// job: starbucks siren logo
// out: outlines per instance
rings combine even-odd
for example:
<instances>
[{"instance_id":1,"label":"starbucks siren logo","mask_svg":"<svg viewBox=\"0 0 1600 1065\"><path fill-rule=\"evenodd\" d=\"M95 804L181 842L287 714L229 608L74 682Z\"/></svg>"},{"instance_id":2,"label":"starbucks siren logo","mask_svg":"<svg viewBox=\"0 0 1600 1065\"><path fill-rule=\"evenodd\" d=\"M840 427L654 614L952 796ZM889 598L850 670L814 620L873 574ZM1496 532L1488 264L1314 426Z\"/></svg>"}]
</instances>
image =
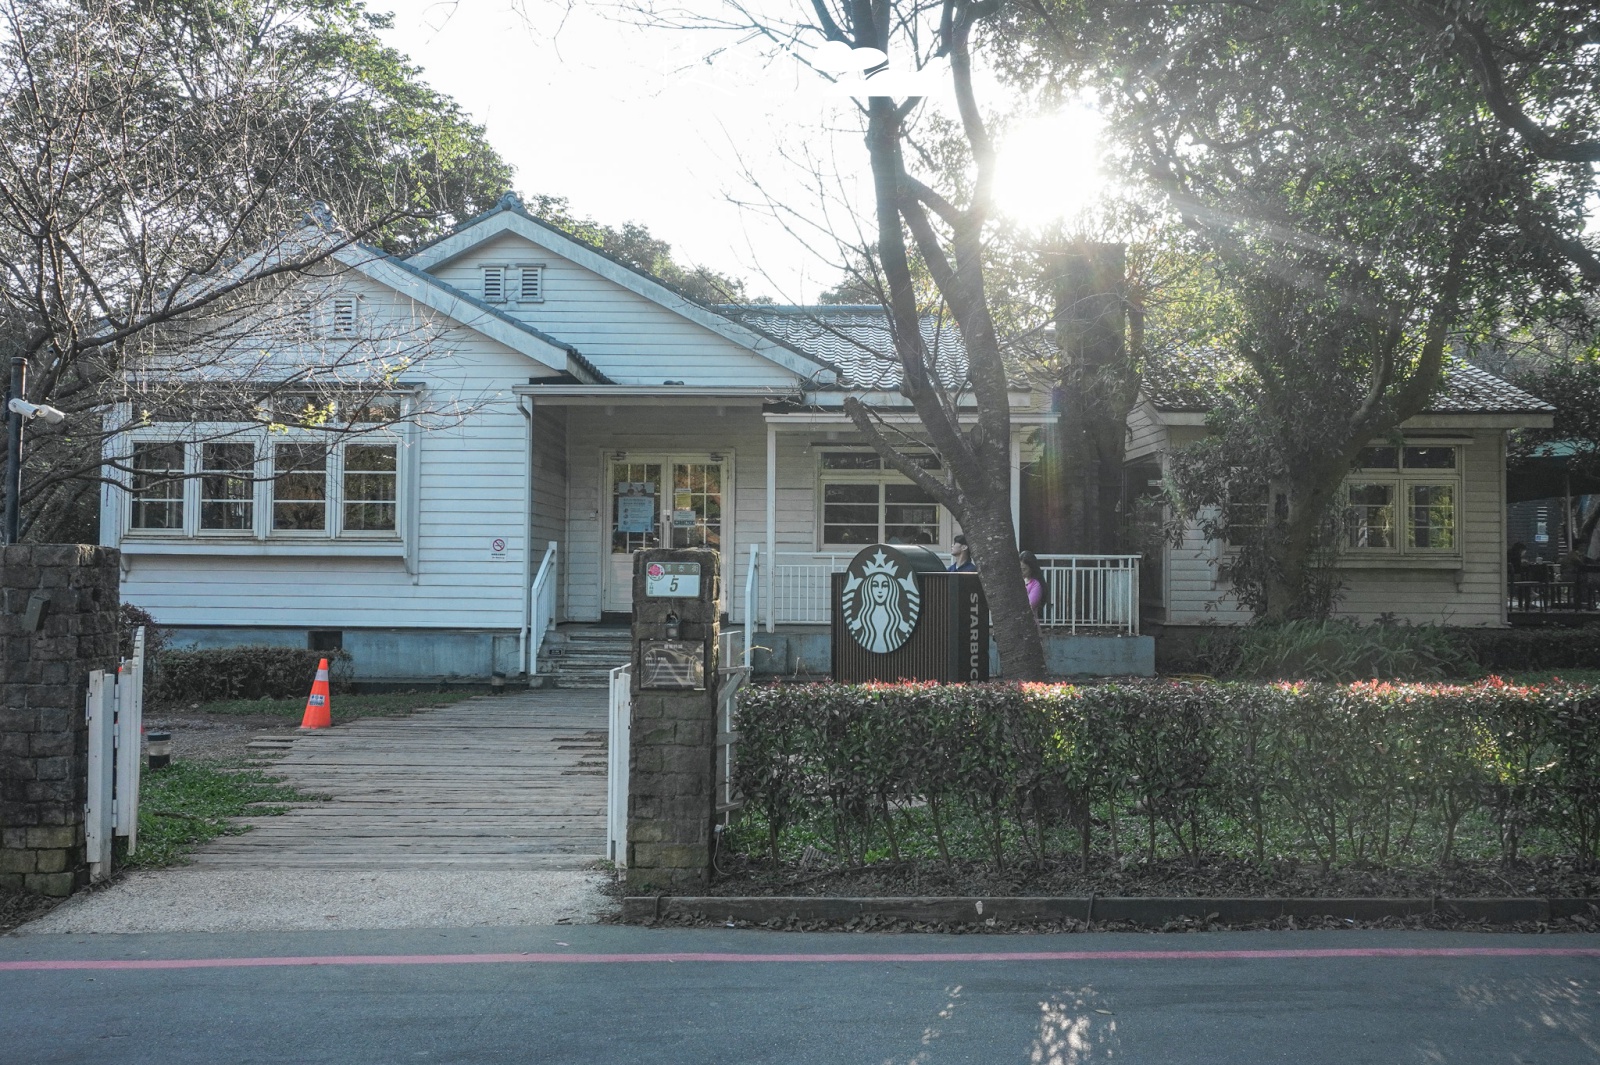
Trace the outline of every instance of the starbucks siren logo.
<instances>
[{"instance_id":1,"label":"starbucks siren logo","mask_svg":"<svg viewBox=\"0 0 1600 1065\"><path fill-rule=\"evenodd\" d=\"M911 567L899 553L883 547L875 547L860 552L847 567L840 605L846 627L855 640L866 650L881 654L892 652L904 645L916 627L920 612L920 593Z\"/></svg>"}]
</instances>

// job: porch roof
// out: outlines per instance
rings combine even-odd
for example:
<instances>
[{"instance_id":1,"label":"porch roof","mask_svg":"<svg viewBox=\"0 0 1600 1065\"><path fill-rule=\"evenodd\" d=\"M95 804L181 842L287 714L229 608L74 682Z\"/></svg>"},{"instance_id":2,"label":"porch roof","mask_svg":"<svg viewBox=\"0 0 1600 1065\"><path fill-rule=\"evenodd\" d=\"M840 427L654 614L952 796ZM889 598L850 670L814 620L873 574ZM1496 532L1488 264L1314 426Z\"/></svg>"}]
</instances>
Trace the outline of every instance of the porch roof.
<instances>
[{"instance_id":1,"label":"porch roof","mask_svg":"<svg viewBox=\"0 0 1600 1065\"><path fill-rule=\"evenodd\" d=\"M800 400L800 390L766 386L715 386L670 384L654 385L530 384L513 386L513 394L530 397L546 405L582 406L635 405L659 405L664 401L677 405L740 405L759 406L767 403Z\"/></svg>"}]
</instances>

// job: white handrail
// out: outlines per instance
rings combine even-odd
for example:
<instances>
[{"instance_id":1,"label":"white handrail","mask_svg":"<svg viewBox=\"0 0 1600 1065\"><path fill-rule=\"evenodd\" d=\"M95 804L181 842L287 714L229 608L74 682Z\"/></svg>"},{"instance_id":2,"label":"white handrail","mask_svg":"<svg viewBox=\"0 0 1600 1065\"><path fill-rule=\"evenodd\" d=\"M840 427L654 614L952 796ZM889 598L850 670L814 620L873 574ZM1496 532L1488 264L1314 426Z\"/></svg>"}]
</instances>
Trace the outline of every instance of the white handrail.
<instances>
[{"instance_id":1,"label":"white handrail","mask_svg":"<svg viewBox=\"0 0 1600 1065\"><path fill-rule=\"evenodd\" d=\"M742 661L743 666L748 667L752 665L753 641L759 583L757 579L759 564L759 545L753 543L750 548L745 589L744 616L744 643Z\"/></svg>"},{"instance_id":2,"label":"white handrail","mask_svg":"<svg viewBox=\"0 0 1600 1065\"><path fill-rule=\"evenodd\" d=\"M550 541L531 587L532 616L530 620L530 672L537 669L538 658L546 632L554 624L556 617L557 589L558 545L557 541Z\"/></svg>"},{"instance_id":3,"label":"white handrail","mask_svg":"<svg viewBox=\"0 0 1600 1065\"><path fill-rule=\"evenodd\" d=\"M1040 624L1048 628L1064 628L1074 633L1082 629L1100 631L1111 630L1132 635L1139 634L1139 569L1142 555L1088 555L1040 554L1039 558L1050 596L1041 613Z\"/></svg>"}]
</instances>

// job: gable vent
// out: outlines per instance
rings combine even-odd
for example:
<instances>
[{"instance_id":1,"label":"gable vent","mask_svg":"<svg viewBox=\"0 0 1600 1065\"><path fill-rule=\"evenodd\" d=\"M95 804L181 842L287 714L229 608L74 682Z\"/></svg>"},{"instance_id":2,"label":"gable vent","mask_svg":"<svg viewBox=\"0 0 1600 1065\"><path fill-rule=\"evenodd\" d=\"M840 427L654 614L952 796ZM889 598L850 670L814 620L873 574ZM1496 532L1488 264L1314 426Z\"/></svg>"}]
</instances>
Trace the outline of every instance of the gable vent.
<instances>
[{"instance_id":1,"label":"gable vent","mask_svg":"<svg viewBox=\"0 0 1600 1065\"><path fill-rule=\"evenodd\" d=\"M331 332L338 334L354 334L356 327L356 299L352 297L336 297L331 302L329 323Z\"/></svg>"},{"instance_id":2,"label":"gable vent","mask_svg":"<svg viewBox=\"0 0 1600 1065\"><path fill-rule=\"evenodd\" d=\"M542 279L543 266L538 264L523 264L520 269L519 302L539 302L543 300Z\"/></svg>"},{"instance_id":3,"label":"gable vent","mask_svg":"<svg viewBox=\"0 0 1600 1065\"><path fill-rule=\"evenodd\" d=\"M506 298L505 287L505 268L500 266L485 266L483 270L482 297L487 302L504 302Z\"/></svg>"}]
</instances>

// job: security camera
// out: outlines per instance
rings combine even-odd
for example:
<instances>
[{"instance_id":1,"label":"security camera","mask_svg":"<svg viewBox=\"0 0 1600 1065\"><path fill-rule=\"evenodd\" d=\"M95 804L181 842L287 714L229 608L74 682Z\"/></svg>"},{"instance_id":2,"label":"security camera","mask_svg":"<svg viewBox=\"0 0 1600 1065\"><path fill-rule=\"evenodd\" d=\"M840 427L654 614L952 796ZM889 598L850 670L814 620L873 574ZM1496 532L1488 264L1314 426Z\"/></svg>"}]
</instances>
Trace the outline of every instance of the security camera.
<instances>
[{"instance_id":1,"label":"security camera","mask_svg":"<svg viewBox=\"0 0 1600 1065\"><path fill-rule=\"evenodd\" d=\"M20 415L25 419L30 420L42 417L48 424L57 424L65 420L66 414L60 410L51 406L42 404L34 404L20 398L12 398L7 406L9 410Z\"/></svg>"}]
</instances>

